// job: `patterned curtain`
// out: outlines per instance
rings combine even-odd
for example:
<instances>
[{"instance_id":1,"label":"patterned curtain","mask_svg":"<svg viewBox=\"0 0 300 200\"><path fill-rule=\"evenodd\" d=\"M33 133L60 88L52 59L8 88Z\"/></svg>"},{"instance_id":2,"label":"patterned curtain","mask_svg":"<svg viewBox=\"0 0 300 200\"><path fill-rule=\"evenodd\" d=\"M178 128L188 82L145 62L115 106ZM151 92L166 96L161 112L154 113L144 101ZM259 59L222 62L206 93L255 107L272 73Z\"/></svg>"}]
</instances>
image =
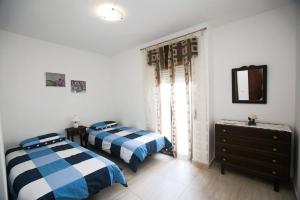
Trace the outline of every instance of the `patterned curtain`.
<instances>
[{"instance_id":1,"label":"patterned curtain","mask_svg":"<svg viewBox=\"0 0 300 200\"><path fill-rule=\"evenodd\" d=\"M149 66L155 66L155 72L156 86L159 91L160 81L161 83L160 74L162 70L167 70L169 71L171 90L171 103L170 101L171 109L171 135L172 139L173 153L176 158L177 154L177 137L175 113L175 93L174 89L175 79L175 70L176 66L184 65L185 74L185 78L187 98L186 101L188 121L187 120L188 128L188 134L189 148L188 150L190 159L192 156L192 143L191 120L191 115L190 96L191 66L191 62L192 58L198 55L198 48L197 38L192 38L184 40L178 42L167 45L151 50L147 52L147 61ZM160 133L161 130L161 118L160 107L158 107L157 112L157 126Z\"/></svg>"}]
</instances>

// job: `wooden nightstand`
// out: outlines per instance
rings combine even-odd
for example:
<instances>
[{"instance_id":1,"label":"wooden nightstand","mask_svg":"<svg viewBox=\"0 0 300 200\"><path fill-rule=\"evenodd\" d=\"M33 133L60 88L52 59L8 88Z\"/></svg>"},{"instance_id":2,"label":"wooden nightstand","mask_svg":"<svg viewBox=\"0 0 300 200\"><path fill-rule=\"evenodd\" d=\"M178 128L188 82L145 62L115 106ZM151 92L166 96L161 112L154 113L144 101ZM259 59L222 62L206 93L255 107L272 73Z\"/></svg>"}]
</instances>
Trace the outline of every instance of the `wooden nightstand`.
<instances>
[{"instance_id":1,"label":"wooden nightstand","mask_svg":"<svg viewBox=\"0 0 300 200\"><path fill-rule=\"evenodd\" d=\"M80 143L82 147L83 145L83 139L85 142L85 146L87 146L87 142L85 137L86 133L86 128L88 127L82 126L77 127L79 128L75 128L73 127L67 128L65 129L67 134L67 138L72 140L73 142L74 140L74 136L79 135L80 137Z\"/></svg>"}]
</instances>

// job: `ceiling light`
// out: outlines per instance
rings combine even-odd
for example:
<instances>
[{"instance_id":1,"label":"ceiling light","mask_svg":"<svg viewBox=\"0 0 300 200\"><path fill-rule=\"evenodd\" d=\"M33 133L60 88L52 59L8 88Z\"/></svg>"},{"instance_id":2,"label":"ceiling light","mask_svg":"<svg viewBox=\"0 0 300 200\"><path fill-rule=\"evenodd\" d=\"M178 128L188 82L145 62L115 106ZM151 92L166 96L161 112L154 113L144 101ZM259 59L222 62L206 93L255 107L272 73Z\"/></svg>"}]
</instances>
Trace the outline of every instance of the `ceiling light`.
<instances>
[{"instance_id":1,"label":"ceiling light","mask_svg":"<svg viewBox=\"0 0 300 200\"><path fill-rule=\"evenodd\" d=\"M119 8L113 5L109 5L107 4L108 5L103 5L99 7L97 11L97 15L100 16L103 20L110 21L120 21L124 19L124 15L123 11Z\"/></svg>"}]
</instances>

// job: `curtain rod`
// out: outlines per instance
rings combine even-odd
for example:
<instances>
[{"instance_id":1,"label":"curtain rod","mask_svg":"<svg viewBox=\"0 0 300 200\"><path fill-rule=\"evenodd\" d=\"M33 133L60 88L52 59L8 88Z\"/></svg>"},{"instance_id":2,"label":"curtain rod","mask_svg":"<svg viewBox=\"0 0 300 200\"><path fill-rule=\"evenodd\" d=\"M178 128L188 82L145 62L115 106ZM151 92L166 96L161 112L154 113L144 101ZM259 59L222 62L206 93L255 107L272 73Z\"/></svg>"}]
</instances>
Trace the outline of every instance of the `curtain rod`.
<instances>
[{"instance_id":1,"label":"curtain rod","mask_svg":"<svg viewBox=\"0 0 300 200\"><path fill-rule=\"evenodd\" d=\"M158 43L154 45L151 45L147 47L140 49L140 51L145 50L145 49L153 47L167 42L180 38L193 34L197 32L203 31L207 29L206 27L204 28L202 28L198 30L185 34L171 39Z\"/></svg>"}]
</instances>

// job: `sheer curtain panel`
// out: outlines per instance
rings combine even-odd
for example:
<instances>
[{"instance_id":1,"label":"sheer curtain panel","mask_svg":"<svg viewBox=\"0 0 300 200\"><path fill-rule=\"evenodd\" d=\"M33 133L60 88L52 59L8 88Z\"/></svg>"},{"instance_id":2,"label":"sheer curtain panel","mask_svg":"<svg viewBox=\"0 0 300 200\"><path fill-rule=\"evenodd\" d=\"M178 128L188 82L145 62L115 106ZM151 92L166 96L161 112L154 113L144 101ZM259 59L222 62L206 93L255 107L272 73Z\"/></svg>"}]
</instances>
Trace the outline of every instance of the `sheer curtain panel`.
<instances>
[{"instance_id":1,"label":"sheer curtain panel","mask_svg":"<svg viewBox=\"0 0 300 200\"><path fill-rule=\"evenodd\" d=\"M146 118L149 128L164 135L171 140L173 149L173 155L176 157L185 157L190 160L197 160L202 159L202 154L198 152L203 150L204 158L208 152L208 139L206 143L198 142L208 135L207 130L208 111L207 106L207 71L204 36L202 32L196 36L191 35L183 39L169 42L144 51L145 62L145 86L146 108ZM200 147L197 145L204 145L205 145Z\"/></svg>"}]
</instances>

